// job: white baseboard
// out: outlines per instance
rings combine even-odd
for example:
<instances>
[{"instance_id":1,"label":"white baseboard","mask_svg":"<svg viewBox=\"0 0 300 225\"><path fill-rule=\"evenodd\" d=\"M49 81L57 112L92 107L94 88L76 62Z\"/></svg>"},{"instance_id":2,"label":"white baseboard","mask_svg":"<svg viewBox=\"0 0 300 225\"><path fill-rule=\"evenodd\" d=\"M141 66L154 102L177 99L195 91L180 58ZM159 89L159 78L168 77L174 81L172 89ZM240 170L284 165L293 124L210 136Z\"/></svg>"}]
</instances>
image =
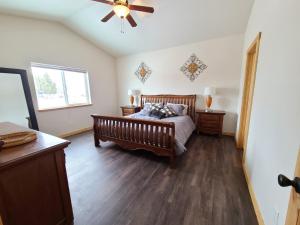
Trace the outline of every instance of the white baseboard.
<instances>
[{"instance_id":1,"label":"white baseboard","mask_svg":"<svg viewBox=\"0 0 300 225\"><path fill-rule=\"evenodd\" d=\"M248 187L250 195L255 212L258 222L259 225L265 225L260 209L256 198L252 183L251 182L248 171L245 164L243 162L243 169L246 180Z\"/></svg>"}]
</instances>

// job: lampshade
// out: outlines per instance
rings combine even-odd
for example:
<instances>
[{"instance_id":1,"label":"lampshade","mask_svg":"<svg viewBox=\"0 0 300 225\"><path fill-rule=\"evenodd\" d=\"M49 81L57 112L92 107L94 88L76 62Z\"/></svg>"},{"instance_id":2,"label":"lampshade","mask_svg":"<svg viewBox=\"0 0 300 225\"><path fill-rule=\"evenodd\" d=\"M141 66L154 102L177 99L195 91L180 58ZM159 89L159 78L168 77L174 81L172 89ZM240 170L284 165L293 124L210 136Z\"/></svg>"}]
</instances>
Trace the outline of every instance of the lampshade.
<instances>
[{"instance_id":1,"label":"lampshade","mask_svg":"<svg viewBox=\"0 0 300 225\"><path fill-rule=\"evenodd\" d=\"M114 11L117 16L121 18L125 18L129 13L129 8L124 5L120 4L116 5L113 8Z\"/></svg>"},{"instance_id":2,"label":"lampshade","mask_svg":"<svg viewBox=\"0 0 300 225\"><path fill-rule=\"evenodd\" d=\"M204 90L204 94L205 96L214 95L216 94L216 88L214 87L206 87Z\"/></svg>"},{"instance_id":3,"label":"lampshade","mask_svg":"<svg viewBox=\"0 0 300 225\"><path fill-rule=\"evenodd\" d=\"M133 89L129 89L128 91L128 95L131 96L136 96L140 95L141 92L139 90Z\"/></svg>"}]
</instances>

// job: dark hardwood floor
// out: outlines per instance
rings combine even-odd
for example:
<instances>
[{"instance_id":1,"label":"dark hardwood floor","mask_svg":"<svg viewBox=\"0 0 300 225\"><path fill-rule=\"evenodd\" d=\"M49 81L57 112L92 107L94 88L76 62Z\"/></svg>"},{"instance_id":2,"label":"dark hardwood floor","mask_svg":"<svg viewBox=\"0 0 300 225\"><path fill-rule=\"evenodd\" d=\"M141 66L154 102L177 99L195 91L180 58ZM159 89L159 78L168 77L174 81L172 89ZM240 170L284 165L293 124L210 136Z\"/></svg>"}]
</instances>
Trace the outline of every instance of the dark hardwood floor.
<instances>
[{"instance_id":1,"label":"dark hardwood floor","mask_svg":"<svg viewBox=\"0 0 300 225\"><path fill-rule=\"evenodd\" d=\"M73 142L66 151L67 169L75 219L75 225L258 225L242 171L241 160L241 152L236 150L233 138L227 137L218 138L214 137L193 135L187 144L189 151L178 159L176 169L169 168L168 161L143 151L133 152L125 151L113 144L105 143L102 148L94 148L92 132L68 138Z\"/></svg>"}]
</instances>

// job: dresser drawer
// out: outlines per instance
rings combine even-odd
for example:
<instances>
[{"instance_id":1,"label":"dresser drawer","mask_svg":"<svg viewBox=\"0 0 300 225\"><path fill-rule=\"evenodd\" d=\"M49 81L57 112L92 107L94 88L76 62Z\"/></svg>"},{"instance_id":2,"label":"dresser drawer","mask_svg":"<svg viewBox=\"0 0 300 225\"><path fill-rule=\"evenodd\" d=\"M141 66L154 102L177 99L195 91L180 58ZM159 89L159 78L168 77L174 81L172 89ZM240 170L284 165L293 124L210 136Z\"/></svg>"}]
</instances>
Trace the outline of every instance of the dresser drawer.
<instances>
[{"instance_id":1,"label":"dresser drawer","mask_svg":"<svg viewBox=\"0 0 300 225\"><path fill-rule=\"evenodd\" d=\"M127 116L138 112L142 109L139 107L133 107L127 106L129 107L123 106L125 107L121 107L122 111L122 115L125 116Z\"/></svg>"},{"instance_id":2,"label":"dresser drawer","mask_svg":"<svg viewBox=\"0 0 300 225\"><path fill-rule=\"evenodd\" d=\"M213 122L204 121L200 121L200 122L199 126L205 128L212 128L219 129L220 125L220 123L218 122L213 121Z\"/></svg>"},{"instance_id":3,"label":"dresser drawer","mask_svg":"<svg viewBox=\"0 0 300 225\"><path fill-rule=\"evenodd\" d=\"M136 111L133 109L132 109L124 108L123 110L123 114L132 114Z\"/></svg>"},{"instance_id":4,"label":"dresser drawer","mask_svg":"<svg viewBox=\"0 0 300 225\"><path fill-rule=\"evenodd\" d=\"M208 112L204 110L201 110L197 112L198 116L197 124L197 128L198 132L209 134L217 134L220 136L222 135L223 119L225 112L223 111L212 111Z\"/></svg>"},{"instance_id":5,"label":"dresser drawer","mask_svg":"<svg viewBox=\"0 0 300 225\"><path fill-rule=\"evenodd\" d=\"M220 116L218 115L211 115L207 114L203 114L199 116L200 121L207 121L214 122L218 123L220 119Z\"/></svg>"},{"instance_id":6,"label":"dresser drawer","mask_svg":"<svg viewBox=\"0 0 300 225\"><path fill-rule=\"evenodd\" d=\"M219 126L220 122L219 118L218 120L205 120L200 118L199 123L200 125L204 126L208 124L208 125L213 126Z\"/></svg>"}]
</instances>

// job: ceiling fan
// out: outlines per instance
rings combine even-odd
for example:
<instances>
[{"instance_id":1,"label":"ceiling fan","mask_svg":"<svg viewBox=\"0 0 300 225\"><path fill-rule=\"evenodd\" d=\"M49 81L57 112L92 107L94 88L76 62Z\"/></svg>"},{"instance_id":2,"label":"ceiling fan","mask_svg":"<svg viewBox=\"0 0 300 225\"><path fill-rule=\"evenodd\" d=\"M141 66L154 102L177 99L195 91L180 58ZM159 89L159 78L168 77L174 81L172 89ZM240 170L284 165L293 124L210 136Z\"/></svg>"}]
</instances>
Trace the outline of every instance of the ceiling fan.
<instances>
[{"instance_id":1,"label":"ceiling fan","mask_svg":"<svg viewBox=\"0 0 300 225\"><path fill-rule=\"evenodd\" d=\"M130 10L141 11L141 12L152 13L154 12L154 8L152 7L143 6L137 5L133 5L128 3L128 0L115 0L111 1L105 0L92 0L94 1L111 5L113 6L113 10L106 16L100 21L105 22L106 22L110 19L116 14L119 18L123 19L126 18L132 27L136 27L137 25L135 21L131 15L130 14Z\"/></svg>"}]
</instances>

